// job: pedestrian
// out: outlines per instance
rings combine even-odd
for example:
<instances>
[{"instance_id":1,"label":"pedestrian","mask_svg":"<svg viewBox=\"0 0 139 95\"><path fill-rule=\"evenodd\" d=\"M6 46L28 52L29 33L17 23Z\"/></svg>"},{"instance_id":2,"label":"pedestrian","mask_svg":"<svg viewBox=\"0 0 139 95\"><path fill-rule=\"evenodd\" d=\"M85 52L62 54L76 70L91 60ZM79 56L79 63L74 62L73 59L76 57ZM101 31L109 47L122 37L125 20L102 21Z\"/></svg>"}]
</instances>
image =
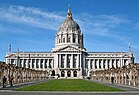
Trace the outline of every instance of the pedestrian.
<instances>
[{"instance_id":1,"label":"pedestrian","mask_svg":"<svg viewBox=\"0 0 139 95\"><path fill-rule=\"evenodd\" d=\"M7 87L6 86L6 83L7 79L4 75L3 80L3 88Z\"/></svg>"},{"instance_id":2,"label":"pedestrian","mask_svg":"<svg viewBox=\"0 0 139 95\"><path fill-rule=\"evenodd\" d=\"M114 77L111 77L111 82L113 85L114 81Z\"/></svg>"},{"instance_id":3,"label":"pedestrian","mask_svg":"<svg viewBox=\"0 0 139 95\"><path fill-rule=\"evenodd\" d=\"M9 81L10 83L11 88L13 85L13 80L14 78L12 74Z\"/></svg>"},{"instance_id":4,"label":"pedestrian","mask_svg":"<svg viewBox=\"0 0 139 95\"><path fill-rule=\"evenodd\" d=\"M60 77L59 73L58 75L57 73L57 79L61 78Z\"/></svg>"}]
</instances>

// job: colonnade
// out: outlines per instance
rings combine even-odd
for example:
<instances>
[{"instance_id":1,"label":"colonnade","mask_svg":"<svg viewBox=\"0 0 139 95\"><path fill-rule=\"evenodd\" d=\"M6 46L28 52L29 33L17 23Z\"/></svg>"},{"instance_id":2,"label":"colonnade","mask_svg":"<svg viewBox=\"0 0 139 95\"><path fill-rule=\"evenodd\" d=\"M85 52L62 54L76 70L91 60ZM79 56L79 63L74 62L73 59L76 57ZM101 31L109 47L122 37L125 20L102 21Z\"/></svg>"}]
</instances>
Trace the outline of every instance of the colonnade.
<instances>
[{"instance_id":1,"label":"colonnade","mask_svg":"<svg viewBox=\"0 0 139 95\"><path fill-rule=\"evenodd\" d=\"M81 54L58 54L58 68L81 68Z\"/></svg>"},{"instance_id":2,"label":"colonnade","mask_svg":"<svg viewBox=\"0 0 139 95\"><path fill-rule=\"evenodd\" d=\"M88 66L85 66L89 69L93 69L93 70L97 69L95 70L99 69L103 69L114 68L123 67L124 65L128 65L128 64L131 60L130 59L126 59L125 57L125 59L121 59L113 58L114 59L110 58L104 59L105 58L99 59L101 58L93 59L95 58L90 59L92 58L87 58L87 64L86 65Z\"/></svg>"},{"instance_id":3,"label":"colonnade","mask_svg":"<svg viewBox=\"0 0 139 95\"><path fill-rule=\"evenodd\" d=\"M21 67L33 69L44 70L49 68L53 68L54 66L54 64L53 59L38 58L37 58L20 58L16 59L11 59L13 60L9 59L11 61L8 63L14 64L19 67Z\"/></svg>"}]
</instances>

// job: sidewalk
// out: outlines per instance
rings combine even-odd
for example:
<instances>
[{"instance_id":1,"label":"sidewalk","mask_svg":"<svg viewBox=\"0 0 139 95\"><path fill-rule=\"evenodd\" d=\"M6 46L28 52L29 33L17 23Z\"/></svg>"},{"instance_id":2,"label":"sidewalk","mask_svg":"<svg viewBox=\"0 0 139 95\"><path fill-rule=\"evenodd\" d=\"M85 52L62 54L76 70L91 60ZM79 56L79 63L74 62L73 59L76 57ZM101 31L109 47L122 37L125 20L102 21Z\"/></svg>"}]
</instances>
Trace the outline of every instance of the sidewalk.
<instances>
[{"instance_id":1,"label":"sidewalk","mask_svg":"<svg viewBox=\"0 0 139 95\"><path fill-rule=\"evenodd\" d=\"M116 88L126 91L139 91L139 87L135 86L126 85L118 84L113 84L101 81L95 80L88 80L94 82L101 84L102 84Z\"/></svg>"},{"instance_id":2,"label":"sidewalk","mask_svg":"<svg viewBox=\"0 0 139 95\"><path fill-rule=\"evenodd\" d=\"M15 90L15 89L20 87L27 86L34 84L38 84L39 83L48 81L48 79L44 80L36 81L31 82L21 83L17 84L13 84L12 88L9 84L5 86L7 87L5 88L4 89L2 85L0 85L0 90Z\"/></svg>"}]
</instances>

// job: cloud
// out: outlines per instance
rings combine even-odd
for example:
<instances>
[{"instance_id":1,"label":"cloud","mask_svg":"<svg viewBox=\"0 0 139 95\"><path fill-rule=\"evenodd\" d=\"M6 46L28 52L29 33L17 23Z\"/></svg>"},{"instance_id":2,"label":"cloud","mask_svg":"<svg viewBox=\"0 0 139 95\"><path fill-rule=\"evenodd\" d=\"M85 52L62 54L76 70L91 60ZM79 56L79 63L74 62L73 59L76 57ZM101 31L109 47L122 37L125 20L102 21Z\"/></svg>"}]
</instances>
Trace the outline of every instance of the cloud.
<instances>
[{"instance_id":1,"label":"cloud","mask_svg":"<svg viewBox=\"0 0 139 95\"><path fill-rule=\"evenodd\" d=\"M105 36L109 36L109 33L111 37L111 32L112 32L111 30L120 25L125 23L129 23L129 20L128 20L121 16L111 15L93 15L93 16L89 14L88 14L84 13L86 14L82 14L78 16L77 17L77 22L79 22L83 31L86 31L86 33L96 35Z\"/></svg>"},{"instance_id":2,"label":"cloud","mask_svg":"<svg viewBox=\"0 0 139 95\"><path fill-rule=\"evenodd\" d=\"M58 27L60 22L64 19L63 17L58 15L58 14L51 12L44 12L39 9L31 7L17 6L10 5L12 6L8 7L4 7L0 8L0 12L1 18L0 16L1 21L3 18L4 20L16 23L20 23L29 25L35 27L42 28L46 29L57 30Z\"/></svg>"},{"instance_id":3,"label":"cloud","mask_svg":"<svg viewBox=\"0 0 139 95\"><path fill-rule=\"evenodd\" d=\"M5 7L1 7L0 10L0 20L3 20L14 23L25 24L25 25L34 27L39 28L54 30L58 30L58 28L61 23L65 18L66 16L62 14L59 14L63 12L53 12L43 11L40 9L32 7L28 7L20 6L10 5L12 6ZM128 20L121 16L113 15L93 15L85 13L77 14L73 13L74 15L75 21L77 21L81 27L81 30L86 34L92 35L103 36L111 37L117 39L117 38L122 41L123 40L127 40L128 38L121 36L117 34L112 30L122 24L130 22Z\"/></svg>"}]
</instances>

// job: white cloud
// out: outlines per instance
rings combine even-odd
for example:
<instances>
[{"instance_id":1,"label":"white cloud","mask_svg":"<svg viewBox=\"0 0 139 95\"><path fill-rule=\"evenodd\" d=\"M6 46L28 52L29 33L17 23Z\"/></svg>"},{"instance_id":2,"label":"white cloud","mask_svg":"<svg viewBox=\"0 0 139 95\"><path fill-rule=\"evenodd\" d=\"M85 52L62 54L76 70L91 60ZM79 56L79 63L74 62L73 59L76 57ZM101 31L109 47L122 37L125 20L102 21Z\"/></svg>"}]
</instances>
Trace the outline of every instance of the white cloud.
<instances>
[{"instance_id":1,"label":"white cloud","mask_svg":"<svg viewBox=\"0 0 139 95\"><path fill-rule=\"evenodd\" d=\"M76 17L78 17L77 22L79 22L83 31L86 31L86 33L97 35L103 36L107 36L109 35L111 31L110 30L116 27L118 27L118 25L120 25L124 23L126 23L130 22L123 17L114 15L93 15L93 16L89 14L82 14L78 16Z\"/></svg>"},{"instance_id":2,"label":"white cloud","mask_svg":"<svg viewBox=\"0 0 139 95\"><path fill-rule=\"evenodd\" d=\"M96 35L99 36L109 37L113 38L122 42L124 42L130 39L129 37L122 35L118 34L119 31L116 31L116 27L117 28L121 27L121 25L128 24L131 22L123 16L117 15L92 15L88 14L84 13L86 14L81 14L76 16L77 19L75 20L80 24L81 28L85 34L93 35L96 36Z\"/></svg>"},{"instance_id":3,"label":"white cloud","mask_svg":"<svg viewBox=\"0 0 139 95\"><path fill-rule=\"evenodd\" d=\"M0 8L0 15L1 15L0 19L4 19L11 22L21 23L29 25L36 27L47 29L57 30L58 27L60 22L64 19L62 16L60 16L57 14L50 12L44 12L39 9L35 8L28 7L18 6L11 6L9 7L5 8L7 7Z\"/></svg>"},{"instance_id":4,"label":"white cloud","mask_svg":"<svg viewBox=\"0 0 139 95\"><path fill-rule=\"evenodd\" d=\"M58 30L58 28L60 24L65 18L66 16L65 17L66 13L64 16L60 14L57 12L51 12L43 11L40 9L34 8L32 7L16 6L11 5L10 7L4 7L0 8L0 20L5 19L3 20L8 21L16 23L29 25L35 27L46 29L54 30ZM73 13L74 15L75 21L77 21L81 27L81 29L84 33L94 35L103 36L112 37L116 39L118 38L120 40L125 40L128 38L119 35L115 33L112 29L119 26L120 25L124 23L126 23L130 22L123 17L114 15L91 15L86 13L78 14Z\"/></svg>"}]
</instances>

